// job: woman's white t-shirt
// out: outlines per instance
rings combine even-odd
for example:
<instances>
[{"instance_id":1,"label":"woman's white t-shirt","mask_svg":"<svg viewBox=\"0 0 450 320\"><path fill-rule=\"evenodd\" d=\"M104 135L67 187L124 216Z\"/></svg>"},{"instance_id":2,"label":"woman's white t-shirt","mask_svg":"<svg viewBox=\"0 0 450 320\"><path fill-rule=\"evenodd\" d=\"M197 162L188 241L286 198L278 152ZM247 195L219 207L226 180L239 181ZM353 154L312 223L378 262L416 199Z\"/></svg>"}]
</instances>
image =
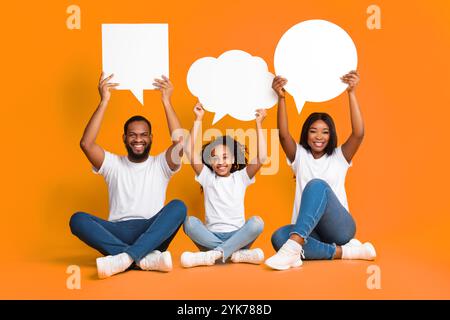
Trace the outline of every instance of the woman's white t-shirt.
<instances>
[{"instance_id":1,"label":"woman's white t-shirt","mask_svg":"<svg viewBox=\"0 0 450 320\"><path fill-rule=\"evenodd\" d=\"M105 150L105 155L103 163L98 171L93 168L94 173L102 174L108 186L109 206L109 221L121 221L133 219L149 219L158 213L164 206L165 202L167 185L172 175L180 169L180 166L174 172L170 169L165 156L165 151L156 156L149 156L146 161L139 163L135 163L130 161L127 156L118 156Z\"/></svg>"},{"instance_id":2,"label":"woman's white t-shirt","mask_svg":"<svg viewBox=\"0 0 450 320\"><path fill-rule=\"evenodd\" d=\"M245 168L241 170L233 172L227 177L218 176L205 165L203 165L203 168L199 175L194 178L199 182L203 188L204 196L206 227L213 232L231 232L237 230L243 226L245 222L245 216L244 201L246 188L251 184L255 182L255 178L250 179Z\"/></svg>"},{"instance_id":3,"label":"woman's white t-shirt","mask_svg":"<svg viewBox=\"0 0 450 320\"><path fill-rule=\"evenodd\" d=\"M301 201L302 193L307 183L313 179L322 179L328 183L342 205L349 211L345 187L345 178L349 167L353 164L349 164L345 158L340 147L335 148L334 152L330 155L325 154L321 158L315 159L311 153L298 143L294 161L291 165L291 167L296 177L296 187L294 205L291 222L293 224L296 222L299 212Z\"/></svg>"}]
</instances>

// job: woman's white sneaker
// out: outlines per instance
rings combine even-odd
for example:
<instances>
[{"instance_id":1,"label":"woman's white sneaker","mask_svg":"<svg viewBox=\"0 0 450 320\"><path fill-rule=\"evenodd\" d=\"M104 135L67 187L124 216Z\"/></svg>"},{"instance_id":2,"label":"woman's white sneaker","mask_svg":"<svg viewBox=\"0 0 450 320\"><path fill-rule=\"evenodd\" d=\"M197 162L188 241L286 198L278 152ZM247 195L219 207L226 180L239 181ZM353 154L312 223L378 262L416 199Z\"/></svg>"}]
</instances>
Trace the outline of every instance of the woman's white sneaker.
<instances>
[{"instance_id":1,"label":"woman's white sneaker","mask_svg":"<svg viewBox=\"0 0 450 320\"><path fill-rule=\"evenodd\" d=\"M168 272L172 270L172 260L171 255L169 251L162 252L155 250L148 254L142 259L141 259L137 265L143 270L150 271L157 271Z\"/></svg>"},{"instance_id":2,"label":"woman's white sneaker","mask_svg":"<svg viewBox=\"0 0 450 320\"><path fill-rule=\"evenodd\" d=\"M264 260L264 253L261 249L257 248L253 249L242 249L237 251L233 253L231 257L231 261L235 263L244 263L261 264Z\"/></svg>"},{"instance_id":3,"label":"woman's white sneaker","mask_svg":"<svg viewBox=\"0 0 450 320\"><path fill-rule=\"evenodd\" d=\"M376 257L376 251L374 247L370 242L366 242L366 243L358 245L356 244L347 244L342 246L342 259L349 260L374 260Z\"/></svg>"},{"instance_id":4,"label":"woman's white sneaker","mask_svg":"<svg viewBox=\"0 0 450 320\"><path fill-rule=\"evenodd\" d=\"M277 253L265 261L265 264L271 268L277 270L286 270L292 267L300 267L302 264L301 256L304 258L302 246L298 243L290 239L278 250Z\"/></svg>"}]
</instances>

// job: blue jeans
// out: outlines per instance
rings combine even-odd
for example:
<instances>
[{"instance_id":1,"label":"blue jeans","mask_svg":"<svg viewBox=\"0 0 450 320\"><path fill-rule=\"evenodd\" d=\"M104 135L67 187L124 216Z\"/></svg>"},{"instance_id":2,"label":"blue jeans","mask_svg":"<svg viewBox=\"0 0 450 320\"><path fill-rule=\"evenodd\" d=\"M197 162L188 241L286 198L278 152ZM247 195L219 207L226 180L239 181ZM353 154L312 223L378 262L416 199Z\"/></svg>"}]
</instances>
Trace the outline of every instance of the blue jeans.
<instances>
[{"instance_id":1,"label":"blue jeans","mask_svg":"<svg viewBox=\"0 0 450 320\"><path fill-rule=\"evenodd\" d=\"M194 242L201 251L216 250L222 251L223 255L222 261L224 262L236 251L249 248L263 230L264 224L263 220L259 217L255 216L248 219L244 225L239 229L235 231L223 233L209 231L201 220L193 216L186 217L183 227L184 231L189 238Z\"/></svg>"},{"instance_id":2,"label":"blue jeans","mask_svg":"<svg viewBox=\"0 0 450 320\"><path fill-rule=\"evenodd\" d=\"M178 200L172 200L150 219L135 219L115 222L107 221L83 212L78 212L73 215L70 220L70 226L72 233L84 242L89 246L97 250L104 255L114 255L122 253L128 253L133 260L137 263L150 252L154 250L165 251L176 234L186 217L186 207L182 201Z\"/></svg>"},{"instance_id":3,"label":"blue jeans","mask_svg":"<svg viewBox=\"0 0 450 320\"><path fill-rule=\"evenodd\" d=\"M342 245L348 242L354 237L356 230L355 222L349 212L343 207L330 187L325 181L318 179L312 179L305 187L302 194L301 203L298 217L296 223L284 226L276 230L272 236L272 246L278 251L281 247L289 238L293 234L297 234L305 240L305 244L303 246L305 259L312 260L320 260L333 259L336 249L336 245Z\"/></svg>"}]
</instances>

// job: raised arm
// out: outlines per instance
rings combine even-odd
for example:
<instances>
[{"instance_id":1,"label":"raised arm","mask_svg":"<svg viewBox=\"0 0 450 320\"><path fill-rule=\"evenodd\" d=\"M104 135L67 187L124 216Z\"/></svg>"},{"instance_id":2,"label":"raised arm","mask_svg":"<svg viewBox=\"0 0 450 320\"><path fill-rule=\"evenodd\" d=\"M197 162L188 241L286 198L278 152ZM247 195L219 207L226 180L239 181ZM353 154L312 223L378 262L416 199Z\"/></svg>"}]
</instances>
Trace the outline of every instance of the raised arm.
<instances>
[{"instance_id":1,"label":"raised arm","mask_svg":"<svg viewBox=\"0 0 450 320\"><path fill-rule=\"evenodd\" d=\"M273 81L272 87L278 96L277 124L279 131L279 137L281 145L286 155L290 162L293 162L295 157L297 145L295 141L291 135L288 128L288 121L286 108L285 95L285 91L284 86L287 82L287 80L279 76L276 76Z\"/></svg>"},{"instance_id":2,"label":"raised arm","mask_svg":"<svg viewBox=\"0 0 450 320\"><path fill-rule=\"evenodd\" d=\"M203 163L201 158L202 156L202 152L201 148L196 147L196 143L197 137L200 131L201 131L202 121L204 114L204 110L200 102L196 102L198 103L194 107L194 113L196 117L192 128L189 136L186 140L184 145L184 149L193 169L197 176L200 174L203 168Z\"/></svg>"},{"instance_id":3,"label":"raised arm","mask_svg":"<svg viewBox=\"0 0 450 320\"><path fill-rule=\"evenodd\" d=\"M263 133L262 127L262 123L265 118L267 114L265 109L256 109L256 118L257 142L257 157L250 162L246 167L247 173L250 179L254 177L258 171L263 165L267 158L267 145L266 140Z\"/></svg>"},{"instance_id":4,"label":"raised arm","mask_svg":"<svg viewBox=\"0 0 450 320\"><path fill-rule=\"evenodd\" d=\"M344 83L348 84L347 90L349 99L350 113L352 130L351 134L346 141L342 146L342 151L345 158L349 164L356 153L363 140L364 136L364 123L362 115L360 109L355 90L360 80L359 74L355 70L350 72L341 78Z\"/></svg>"},{"instance_id":5,"label":"raised arm","mask_svg":"<svg viewBox=\"0 0 450 320\"><path fill-rule=\"evenodd\" d=\"M173 91L173 86L171 82L168 78L163 75L161 79L155 79L153 84L157 89L161 91L161 98L164 108L167 122L172 141L172 145L167 149L166 154L166 160L171 170L176 170L179 166L181 162L181 158L183 154L183 149L181 144L183 137L183 131L180 124L179 120L175 112L171 102L171 98Z\"/></svg>"},{"instance_id":6,"label":"raised arm","mask_svg":"<svg viewBox=\"0 0 450 320\"><path fill-rule=\"evenodd\" d=\"M100 78L98 88L101 99L100 103L91 117L85 129L82 137L80 141L80 146L87 158L96 169L99 170L104 160L105 155L103 148L96 143L96 139L98 135L105 112L111 96L111 92L118 84L109 82L113 76L112 74L104 79L104 74L102 71Z\"/></svg>"}]
</instances>

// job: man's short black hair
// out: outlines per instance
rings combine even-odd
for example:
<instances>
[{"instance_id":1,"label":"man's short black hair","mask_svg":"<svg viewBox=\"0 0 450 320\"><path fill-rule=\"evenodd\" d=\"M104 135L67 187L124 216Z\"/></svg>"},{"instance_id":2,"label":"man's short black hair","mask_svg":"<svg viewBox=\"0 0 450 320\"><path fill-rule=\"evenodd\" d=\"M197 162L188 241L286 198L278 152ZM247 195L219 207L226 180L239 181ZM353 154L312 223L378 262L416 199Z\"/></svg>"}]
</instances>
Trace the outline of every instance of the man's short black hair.
<instances>
[{"instance_id":1,"label":"man's short black hair","mask_svg":"<svg viewBox=\"0 0 450 320\"><path fill-rule=\"evenodd\" d=\"M149 133L151 134L152 129L150 121L144 117L140 115L135 115L127 120L124 125L124 133L126 136L129 124L133 122L142 121L146 122L149 128Z\"/></svg>"}]
</instances>

